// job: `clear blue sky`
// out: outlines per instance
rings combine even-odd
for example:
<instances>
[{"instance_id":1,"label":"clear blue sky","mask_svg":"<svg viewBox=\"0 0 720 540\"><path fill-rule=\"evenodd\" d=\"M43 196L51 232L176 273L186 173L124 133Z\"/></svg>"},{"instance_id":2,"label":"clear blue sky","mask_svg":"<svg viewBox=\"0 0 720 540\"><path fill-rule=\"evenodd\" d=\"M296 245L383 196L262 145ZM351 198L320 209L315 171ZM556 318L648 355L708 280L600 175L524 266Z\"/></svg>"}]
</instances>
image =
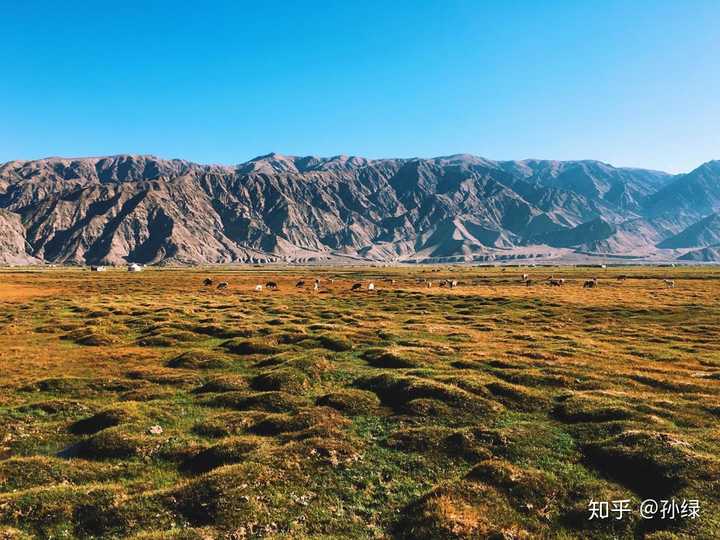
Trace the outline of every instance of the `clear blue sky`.
<instances>
[{"instance_id":1,"label":"clear blue sky","mask_svg":"<svg viewBox=\"0 0 720 540\"><path fill-rule=\"evenodd\" d=\"M76 2L0 0L2 31L0 38L0 160L130 153L148 153L214 163L236 163L267 152L325 155L348 154L375 157L433 156L467 152L495 159L547 158L560 159L596 158L617 165L652 167L675 172L689 170L709 159L720 159L720 4L719 0L417 1L208 2L110 1Z\"/></svg>"}]
</instances>

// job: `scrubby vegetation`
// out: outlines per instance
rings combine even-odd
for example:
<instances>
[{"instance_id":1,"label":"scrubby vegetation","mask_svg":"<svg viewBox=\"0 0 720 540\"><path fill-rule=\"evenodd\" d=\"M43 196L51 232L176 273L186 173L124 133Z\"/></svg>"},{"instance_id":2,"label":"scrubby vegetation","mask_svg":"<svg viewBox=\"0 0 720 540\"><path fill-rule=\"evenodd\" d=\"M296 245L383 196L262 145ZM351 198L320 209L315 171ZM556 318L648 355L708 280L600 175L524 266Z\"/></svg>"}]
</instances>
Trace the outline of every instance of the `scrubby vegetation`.
<instances>
[{"instance_id":1,"label":"scrubby vegetation","mask_svg":"<svg viewBox=\"0 0 720 540\"><path fill-rule=\"evenodd\" d=\"M366 268L151 270L138 274L51 269L2 271L0 303L0 539L42 538L233 539L268 537L297 538L666 538L720 538L720 271L700 268L547 269L425 268ZM636 509L643 498L700 500L698 519L642 520ZM628 499L635 511L621 520L589 520L589 502ZM459 279L458 288L427 288L422 280ZM230 284L224 291L201 285L207 275ZM309 283L320 277L320 292L293 286L300 278ZM551 274L568 280L563 287L549 287L541 281ZM350 291L350 284L373 280L377 290ZM256 292L253 285L277 280L280 290ZM600 273L599 287L583 290L583 280ZM520 274L531 273L532 287L520 282ZM663 278L675 279L675 289L664 288Z\"/></svg>"}]
</instances>

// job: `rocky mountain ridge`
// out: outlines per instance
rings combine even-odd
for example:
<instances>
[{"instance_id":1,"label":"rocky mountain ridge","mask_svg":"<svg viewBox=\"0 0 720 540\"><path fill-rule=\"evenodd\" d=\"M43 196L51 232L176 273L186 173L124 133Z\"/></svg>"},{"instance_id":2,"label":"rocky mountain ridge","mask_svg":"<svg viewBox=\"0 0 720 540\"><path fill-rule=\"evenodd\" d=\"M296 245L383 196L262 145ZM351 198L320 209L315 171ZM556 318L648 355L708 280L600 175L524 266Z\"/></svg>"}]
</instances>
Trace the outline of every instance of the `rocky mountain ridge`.
<instances>
[{"instance_id":1,"label":"rocky mountain ridge","mask_svg":"<svg viewBox=\"0 0 720 540\"><path fill-rule=\"evenodd\" d=\"M585 257L648 260L714 260L716 249L707 249L695 258L689 253L711 247L720 234L714 213L720 211L720 161L709 162L686 174L674 175L643 169L617 168L599 161L494 161L466 154L426 159L370 159L346 156L323 158L268 154L235 166L203 165L183 160L166 160L151 156L122 155L96 158L52 158L30 161L13 161L0 165L0 264L43 262L77 264L193 264L247 262L409 262L535 260Z\"/></svg>"}]
</instances>

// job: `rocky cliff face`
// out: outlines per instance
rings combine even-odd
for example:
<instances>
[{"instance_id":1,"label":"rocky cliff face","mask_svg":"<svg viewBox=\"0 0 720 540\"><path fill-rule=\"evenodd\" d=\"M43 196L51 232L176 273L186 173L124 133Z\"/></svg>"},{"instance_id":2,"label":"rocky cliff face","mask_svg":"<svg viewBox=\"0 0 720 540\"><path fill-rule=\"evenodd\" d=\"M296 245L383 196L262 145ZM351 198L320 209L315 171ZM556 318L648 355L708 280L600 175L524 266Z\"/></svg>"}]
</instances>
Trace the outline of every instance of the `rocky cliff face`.
<instances>
[{"instance_id":1,"label":"rocky cliff face","mask_svg":"<svg viewBox=\"0 0 720 540\"><path fill-rule=\"evenodd\" d=\"M28 253L30 246L26 244L25 231L22 225L19 215L4 210L0 210L0 264L30 264L38 261Z\"/></svg>"},{"instance_id":2,"label":"rocky cliff face","mask_svg":"<svg viewBox=\"0 0 720 540\"><path fill-rule=\"evenodd\" d=\"M662 244L720 208L720 167L713 161L686 175L674 176L654 171L615 168L596 161L564 162L534 160L499 162L466 155L429 159L396 159L378 160L341 156L331 158L297 157L270 154L233 167L201 165L181 160L164 160L149 156L123 156L77 159L53 158L34 161L13 161L0 166L0 263L14 258L62 263L121 264L127 262L174 264L286 261L355 261L491 260L501 258L545 256L559 249L586 253L676 257L701 245Z\"/></svg>"}]
</instances>

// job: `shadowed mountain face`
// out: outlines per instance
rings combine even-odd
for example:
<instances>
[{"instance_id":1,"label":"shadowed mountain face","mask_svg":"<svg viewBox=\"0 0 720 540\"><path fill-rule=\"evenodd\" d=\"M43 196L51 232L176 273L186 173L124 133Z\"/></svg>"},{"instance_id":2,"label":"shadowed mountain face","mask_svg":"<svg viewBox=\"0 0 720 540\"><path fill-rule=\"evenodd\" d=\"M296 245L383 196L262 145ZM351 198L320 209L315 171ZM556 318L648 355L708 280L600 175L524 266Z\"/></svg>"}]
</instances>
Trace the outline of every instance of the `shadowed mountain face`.
<instances>
[{"instance_id":1,"label":"shadowed mountain face","mask_svg":"<svg viewBox=\"0 0 720 540\"><path fill-rule=\"evenodd\" d=\"M573 253L673 259L711 244L718 224L706 217L720 209L720 162L709 162L689 174L675 176L648 170L615 168L597 161L558 162L533 160L498 162L467 155L425 159L368 160L356 157L296 157L270 154L233 167L201 165L181 160L164 160L149 156L121 156L75 159L53 158L34 161L13 161L0 166L0 263L47 262L122 264L128 262L175 264L288 261L438 261L527 259Z\"/></svg>"}]
</instances>

